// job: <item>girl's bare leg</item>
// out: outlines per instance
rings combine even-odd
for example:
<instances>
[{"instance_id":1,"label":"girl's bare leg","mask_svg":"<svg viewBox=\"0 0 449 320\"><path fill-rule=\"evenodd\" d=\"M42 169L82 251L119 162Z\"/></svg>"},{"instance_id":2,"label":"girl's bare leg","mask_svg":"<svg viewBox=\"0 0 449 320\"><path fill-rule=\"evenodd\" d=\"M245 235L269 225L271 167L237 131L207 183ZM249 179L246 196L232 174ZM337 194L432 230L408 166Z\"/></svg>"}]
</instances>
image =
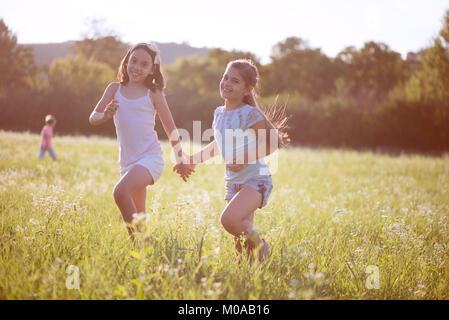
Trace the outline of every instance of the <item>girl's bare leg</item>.
<instances>
[{"instance_id":1,"label":"girl's bare leg","mask_svg":"<svg viewBox=\"0 0 449 320\"><path fill-rule=\"evenodd\" d=\"M145 213L146 192L146 187L142 189L137 191L132 194L132 199L138 213Z\"/></svg>"},{"instance_id":2,"label":"girl's bare leg","mask_svg":"<svg viewBox=\"0 0 449 320\"><path fill-rule=\"evenodd\" d=\"M131 224L133 218L132 215L139 212L144 212L145 208L145 200L143 197L143 193L148 185L154 184L153 178L147 169L139 165L136 165L129 170L120 180L116 185L113 192L114 198L124 220L127 224ZM132 228L128 227L128 231L132 240L134 240ZM138 207L136 207L136 202Z\"/></svg>"},{"instance_id":3,"label":"girl's bare leg","mask_svg":"<svg viewBox=\"0 0 449 320\"><path fill-rule=\"evenodd\" d=\"M242 245L240 236L234 236L234 239L235 247L239 253L242 253ZM248 220L243 223L248 224L249 224L253 225L254 217L254 212L252 212L252 213L244 219ZM248 248L247 246L247 251L250 250L249 246ZM226 201L229 203L230 201L230 199Z\"/></svg>"},{"instance_id":4,"label":"girl's bare leg","mask_svg":"<svg viewBox=\"0 0 449 320\"><path fill-rule=\"evenodd\" d=\"M223 226L227 231L235 236L237 250L241 251L240 237L242 234L247 236L248 240L247 242L248 248L246 249L250 250L260 243L261 241L256 231L254 231L253 227L254 211L260 206L262 199L262 195L253 188L246 186L235 195L228 203L221 216L221 222Z\"/></svg>"}]
</instances>

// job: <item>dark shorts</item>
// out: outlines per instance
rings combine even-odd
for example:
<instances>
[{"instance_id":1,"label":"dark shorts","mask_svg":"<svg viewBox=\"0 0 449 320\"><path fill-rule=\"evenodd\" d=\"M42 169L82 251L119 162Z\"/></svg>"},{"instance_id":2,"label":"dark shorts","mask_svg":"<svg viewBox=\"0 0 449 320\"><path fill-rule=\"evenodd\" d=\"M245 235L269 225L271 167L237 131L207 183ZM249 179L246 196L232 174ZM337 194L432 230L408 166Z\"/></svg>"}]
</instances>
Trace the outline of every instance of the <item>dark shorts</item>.
<instances>
[{"instance_id":1,"label":"dark shorts","mask_svg":"<svg viewBox=\"0 0 449 320\"><path fill-rule=\"evenodd\" d=\"M262 177L251 179L242 184L238 184L230 182L226 182L226 193L224 199L229 200L233 198L244 186L249 186L256 190L260 192L262 196L262 203L259 209L265 206L271 193L273 186L271 176L265 176L267 177Z\"/></svg>"}]
</instances>

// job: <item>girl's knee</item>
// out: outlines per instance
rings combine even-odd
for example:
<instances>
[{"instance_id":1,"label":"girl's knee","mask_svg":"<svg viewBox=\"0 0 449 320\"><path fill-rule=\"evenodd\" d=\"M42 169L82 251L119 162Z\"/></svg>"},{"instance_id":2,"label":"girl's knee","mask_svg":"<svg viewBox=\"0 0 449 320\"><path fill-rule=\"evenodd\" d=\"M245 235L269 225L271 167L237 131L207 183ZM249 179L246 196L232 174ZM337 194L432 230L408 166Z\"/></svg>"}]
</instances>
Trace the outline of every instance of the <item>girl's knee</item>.
<instances>
[{"instance_id":1,"label":"girl's knee","mask_svg":"<svg viewBox=\"0 0 449 320\"><path fill-rule=\"evenodd\" d=\"M224 213L221 216L220 221L225 230L232 234L236 235L238 233L239 225L238 221L234 220L231 215Z\"/></svg>"},{"instance_id":2,"label":"girl's knee","mask_svg":"<svg viewBox=\"0 0 449 320\"><path fill-rule=\"evenodd\" d=\"M226 229L226 225L228 224L228 218L224 215L226 214L222 214L220 218L220 222L225 229Z\"/></svg>"},{"instance_id":3,"label":"girl's knee","mask_svg":"<svg viewBox=\"0 0 449 320\"><path fill-rule=\"evenodd\" d=\"M131 197L131 193L124 187L119 183L116 185L115 186L113 192L113 196L116 202L118 202L125 198L130 197Z\"/></svg>"}]
</instances>

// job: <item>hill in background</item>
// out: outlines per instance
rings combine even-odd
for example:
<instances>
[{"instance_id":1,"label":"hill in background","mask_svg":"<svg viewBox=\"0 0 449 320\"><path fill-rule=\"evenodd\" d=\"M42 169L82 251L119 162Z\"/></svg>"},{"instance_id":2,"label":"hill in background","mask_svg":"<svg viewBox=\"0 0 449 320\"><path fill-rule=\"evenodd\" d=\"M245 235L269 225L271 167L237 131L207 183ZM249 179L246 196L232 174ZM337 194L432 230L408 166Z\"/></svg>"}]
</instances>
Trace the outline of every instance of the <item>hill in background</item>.
<instances>
[{"instance_id":1,"label":"hill in background","mask_svg":"<svg viewBox=\"0 0 449 320\"><path fill-rule=\"evenodd\" d=\"M40 44L21 44L25 47L32 47L34 54L35 64L39 66L45 64L50 66L53 60L60 57L64 57L72 53L72 48L76 41L65 41L67 42ZM164 64L169 64L174 62L177 58L190 56L194 55L203 56L210 50L205 47L201 48L193 47L185 43L180 44L174 43L156 43L161 51L162 60Z\"/></svg>"}]
</instances>

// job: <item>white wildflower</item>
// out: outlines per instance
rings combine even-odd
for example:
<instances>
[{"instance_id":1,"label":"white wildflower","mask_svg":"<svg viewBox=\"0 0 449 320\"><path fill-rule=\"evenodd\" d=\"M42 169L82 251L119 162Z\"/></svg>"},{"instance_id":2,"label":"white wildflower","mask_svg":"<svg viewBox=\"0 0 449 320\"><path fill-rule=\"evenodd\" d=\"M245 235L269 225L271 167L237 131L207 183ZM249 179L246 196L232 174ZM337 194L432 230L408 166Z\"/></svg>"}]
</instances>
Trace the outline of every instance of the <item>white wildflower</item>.
<instances>
[{"instance_id":1,"label":"white wildflower","mask_svg":"<svg viewBox=\"0 0 449 320\"><path fill-rule=\"evenodd\" d=\"M291 285L289 286L295 287L299 286L300 283L299 280L295 279L292 279L289 284Z\"/></svg>"},{"instance_id":2,"label":"white wildflower","mask_svg":"<svg viewBox=\"0 0 449 320\"><path fill-rule=\"evenodd\" d=\"M33 218L32 217L29 221L30 224L37 225L39 224L39 221Z\"/></svg>"}]
</instances>

